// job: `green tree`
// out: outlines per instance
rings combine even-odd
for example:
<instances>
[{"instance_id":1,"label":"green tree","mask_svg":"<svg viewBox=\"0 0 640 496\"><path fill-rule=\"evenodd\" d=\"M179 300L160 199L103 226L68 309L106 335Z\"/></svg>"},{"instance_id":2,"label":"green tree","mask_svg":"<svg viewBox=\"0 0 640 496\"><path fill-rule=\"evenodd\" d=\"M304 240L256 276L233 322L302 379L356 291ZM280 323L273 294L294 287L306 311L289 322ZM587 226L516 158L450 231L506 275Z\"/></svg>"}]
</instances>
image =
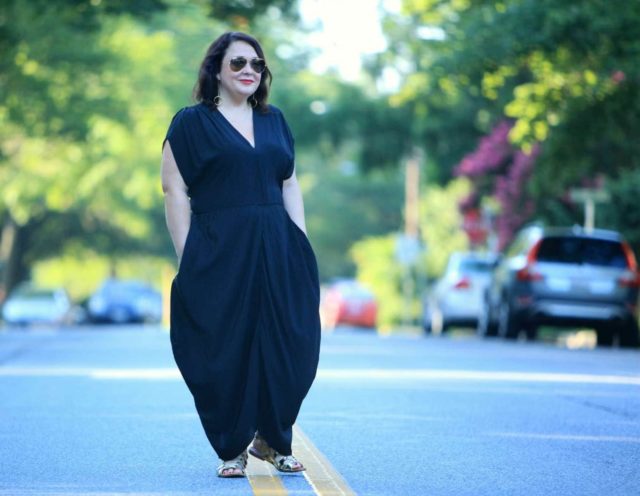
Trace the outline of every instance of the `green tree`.
<instances>
[{"instance_id":1,"label":"green tree","mask_svg":"<svg viewBox=\"0 0 640 496\"><path fill-rule=\"evenodd\" d=\"M308 230L318 257L320 275L322 280L328 280L335 277L349 277L355 275L355 265L349 254L350 247L358 241L367 237L381 235L398 229L402 221L403 183L398 174L379 174L374 177L369 177L358 174L353 170L354 164L349 161L342 164L343 170L333 170L321 165L307 166L300 180L305 196L305 206Z\"/></svg>"},{"instance_id":2,"label":"green tree","mask_svg":"<svg viewBox=\"0 0 640 496\"><path fill-rule=\"evenodd\" d=\"M130 3L106 0L101 2L41 1L28 2L6 1L0 7L0 78L3 94L0 103L0 182L3 194L0 204L0 220L3 226L0 244L0 266L3 270L3 286L8 290L18 281L27 277L30 262L56 247L58 243L38 244L34 239L43 224L49 221L58 225L67 213L71 232L79 210L76 187L88 164L87 142L95 128L95 121L101 118L119 122L127 112L124 102L112 97L110 81L104 79L102 72L111 59L111 54L101 45L102 27L107 20L126 15L146 19L152 13L164 9L164 2L152 0Z\"/></svg>"},{"instance_id":3,"label":"green tree","mask_svg":"<svg viewBox=\"0 0 640 496\"><path fill-rule=\"evenodd\" d=\"M224 1L214 0L208 0L208 8L210 17L224 22L233 27L246 28L259 21L259 17L272 12L272 17L279 19L282 14L290 19L298 17L295 8L297 5L297 0L228 0Z\"/></svg>"},{"instance_id":4,"label":"green tree","mask_svg":"<svg viewBox=\"0 0 640 496\"><path fill-rule=\"evenodd\" d=\"M3 195L0 201L0 275L5 291L28 276L33 263L81 246L115 259L137 253L171 256L172 250L165 228L158 172L161 139L174 112L191 102L191 92L200 61L213 36L231 28L233 22L241 18L250 23L258 23L263 15L290 14L292 1L254 2L254 9L246 10L246 3L194 2L147 0L126 3L118 0L29 2L7 1L0 4L0 87L3 94L0 103L0 183ZM221 20L206 19L207 8Z\"/></svg>"},{"instance_id":5,"label":"green tree","mask_svg":"<svg viewBox=\"0 0 640 496\"><path fill-rule=\"evenodd\" d=\"M460 178L450 182L446 187L431 185L422 193L419 207L421 241L424 251L419 260L413 267L403 267L399 262L396 255L397 233L393 232L377 236L366 237L354 244L351 250L351 255L357 268L357 278L373 290L379 304L378 325L383 329L391 329L409 319L413 323L419 322L421 311L421 296L428 282L441 274L445 268L449 255L454 251L463 251L469 248L468 240L462 228L462 218L456 206L470 193L470 184L468 180ZM410 299L406 301L404 286L407 276L411 279L411 287L416 288Z\"/></svg>"},{"instance_id":6,"label":"green tree","mask_svg":"<svg viewBox=\"0 0 640 496\"><path fill-rule=\"evenodd\" d=\"M509 137L514 146L527 155L537 143L541 148L527 189L537 202L536 215L552 223L572 221L580 218L580 209L566 201L568 188L595 184L600 176L615 181L638 168L640 119L639 68L637 61L640 54L640 4L634 2L595 0L568 2L548 0L404 0L401 15L385 20L391 48L377 63L378 69L390 64L405 68L405 85L390 99L392 104L410 107L414 136L433 159L436 173L431 178L447 181L463 156L474 148L480 136L488 135L493 127L507 116L515 122ZM445 35L437 39L432 36L434 32ZM623 230L634 230L633 226L625 225Z\"/></svg>"}]
</instances>

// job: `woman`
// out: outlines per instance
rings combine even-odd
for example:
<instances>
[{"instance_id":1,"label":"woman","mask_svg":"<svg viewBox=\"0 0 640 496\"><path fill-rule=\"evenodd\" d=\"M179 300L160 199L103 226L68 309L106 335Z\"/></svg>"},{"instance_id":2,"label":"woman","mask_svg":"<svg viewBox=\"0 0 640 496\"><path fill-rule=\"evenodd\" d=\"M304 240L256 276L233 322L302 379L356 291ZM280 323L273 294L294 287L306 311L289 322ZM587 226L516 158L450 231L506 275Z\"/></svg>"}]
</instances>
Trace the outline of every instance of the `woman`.
<instances>
[{"instance_id":1,"label":"woman","mask_svg":"<svg viewBox=\"0 0 640 496\"><path fill-rule=\"evenodd\" d=\"M207 437L222 462L217 471L220 477L244 477L248 445L253 440L249 453L274 465L279 471L296 472L305 468L291 453L292 427L316 373L320 345L319 290L316 260L306 234L303 204L294 166L294 142L281 111L266 104L271 78L260 44L249 35L233 32L222 35L210 46L201 65L194 94L198 104L180 110L172 120L163 146L162 177L167 224L180 264L171 292L171 342L175 360L191 393Z\"/></svg>"}]
</instances>

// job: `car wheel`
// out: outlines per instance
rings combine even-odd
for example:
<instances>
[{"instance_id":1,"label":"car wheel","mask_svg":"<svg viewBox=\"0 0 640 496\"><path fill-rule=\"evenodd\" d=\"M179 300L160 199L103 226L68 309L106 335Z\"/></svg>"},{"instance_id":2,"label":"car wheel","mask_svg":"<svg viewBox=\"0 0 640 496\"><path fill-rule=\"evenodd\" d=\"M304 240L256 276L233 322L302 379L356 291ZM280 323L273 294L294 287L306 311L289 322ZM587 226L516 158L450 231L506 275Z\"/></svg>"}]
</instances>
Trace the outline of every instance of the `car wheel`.
<instances>
[{"instance_id":1,"label":"car wheel","mask_svg":"<svg viewBox=\"0 0 640 496\"><path fill-rule=\"evenodd\" d=\"M609 325L605 325L596 329L597 346L606 347L611 347L613 344L613 339L614 333Z\"/></svg>"},{"instance_id":2,"label":"car wheel","mask_svg":"<svg viewBox=\"0 0 640 496\"><path fill-rule=\"evenodd\" d=\"M431 334L433 329L432 328L432 317L431 312L427 309L426 309L423 315L422 324L423 329L426 335L427 334Z\"/></svg>"},{"instance_id":3,"label":"car wheel","mask_svg":"<svg viewBox=\"0 0 640 496\"><path fill-rule=\"evenodd\" d=\"M443 315L441 311L436 308L430 313L430 317L429 321L431 332L432 334L437 335L441 334L445 329L445 323L443 319Z\"/></svg>"},{"instance_id":4,"label":"car wheel","mask_svg":"<svg viewBox=\"0 0 640 496\"><path fill-rule=\"evenodd\" d=\"M483 337L495 337L498 331L497 326L492 320L490 308L487 302L484 308L480 313L477 323L476 330L477 335Z\"/></svg>"},{"instance_id":5,"label":"car wheel","mask_svg":"<svg viewBox=\"0 0 640 496\"><path fill-rule=\"evenodd\" d=\"M431 321L425 319L423 322L423 329L426 334L431 334L432 330L432 328Z\"/></svg>"},{"instance_id":6,"label":"car wheel","mask_svg":"<svg viewBox=\"0 0 640 496\"><path fill-rule=\"evenodd\" d=\"M536 341L538 336L538 331L537 327L532 325L528 325L525 329L526 335L526 339L529 341Z\"/></svg>"},{"instance_id":7,"label":"car wheel","mask_svg":"<svg viewBox=\"0 0 640 496\"><path fill-rule=\"evenodd\" d=\"M514 340L518 338L520 328L520 324L507 300L503 300L500 305L499 311L498 328L498 333L502 338Z\"/></svg>"},{"instance_id":8,"label":"car wheel","mask_svg":"<svg viewBox=\"0 0 640 496\"><path fill-rule=\"evenodd\" d=\"M620 326L619 335L619 343L620 347L631 348L638 348L640 339L638 324L633 320L630 319Z\"/></svg>"},{"instance_id":9,"label":"car wheel","mask_svg":"<svg viewBox=\"0 0 640 496\"><path fill-rule=\"evenodd\" d=\"M109 312L109 320L116 324L125 324L131 320L131 316L128 310L123 307L119 306L117 307L113 307Z\"/></svg>"}]
</instances>

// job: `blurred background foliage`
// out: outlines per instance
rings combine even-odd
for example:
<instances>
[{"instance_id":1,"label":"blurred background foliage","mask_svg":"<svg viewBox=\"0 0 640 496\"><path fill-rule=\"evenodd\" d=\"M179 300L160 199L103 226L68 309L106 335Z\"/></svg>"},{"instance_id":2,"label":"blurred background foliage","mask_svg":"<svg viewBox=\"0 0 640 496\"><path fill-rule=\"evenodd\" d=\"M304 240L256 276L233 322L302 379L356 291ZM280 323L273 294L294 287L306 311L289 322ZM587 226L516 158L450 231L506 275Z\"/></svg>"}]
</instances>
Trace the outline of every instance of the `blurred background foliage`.
<instances>
[{"instance_id":1,"label":"blurred background foliage","mask_svg":"<svg viewBox=\"0 0 640 496\"><path fill-rule=\"evenodd\" d=\"M209 43L226 29L248 30L262 41L274 78L271 101L284 110L296 137L298 171L305 198L309 232L318 256L322 280L353 275L370 285L381 301L381 325L390 326L419 311L418 296L426 281L440 273L450 252L471 247L462 226L465 212L476 210L489 215L500 246L504 246L519 227L532 220L561 225L583 223L583 206L570 201L571 188L607 189L612 200L597 207L596 225L622 230L637 251L640 246L640 220L636 203L640 190L640 3L620 0L405 0L381 17L388 49L365 60L366 71L359 83L342 81L334 72L318 75L310 69L314 51L299 20L297 0L138 0L126 3L120 0L4 0L0 5L0 270L2 294L28 277L46 285L64 285L77 300L86 297L108 274L140 278L161 286L161 273L174 270L174 253L166 230L159 178L160 146L173 113L191 103L191 92L200 61ZM395 236L403 230L404 163L416 147L422 150L420 234L425 251L413 268L400 267L395 252ZM408 270L414 283L414 299L408 303L402 298ZM390 75L399 83L392 88L382 83Z\"/></svg>"}]
</instances>

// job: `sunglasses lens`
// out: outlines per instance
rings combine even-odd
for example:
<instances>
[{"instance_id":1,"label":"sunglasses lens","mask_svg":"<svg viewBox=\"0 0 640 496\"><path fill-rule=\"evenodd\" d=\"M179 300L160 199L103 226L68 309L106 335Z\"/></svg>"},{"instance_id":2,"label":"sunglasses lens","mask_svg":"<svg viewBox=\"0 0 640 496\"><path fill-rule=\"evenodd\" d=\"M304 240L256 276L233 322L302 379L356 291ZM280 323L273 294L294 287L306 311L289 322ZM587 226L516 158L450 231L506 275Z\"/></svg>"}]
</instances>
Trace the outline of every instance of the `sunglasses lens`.
<instances>
[{"instance_id":1,"label":"sunglasses lens","mask_svg":"<svg viewBox=\"0 0 640 496\"><path fill-rule=\"evenodd\" d=\"M250 64L251 64L252 69L257 73L261 73L265 70L266 66L266 62L262 59L253 59Z\"/></svg>"},{"instance_id":2,"label":"sunglasses lens","mask_svg":"<svg viewBox=\"0 0 640 496\"><path fill-rule=\"evenodd\" d=\"M243 57L237 57L230 60L229 64L232 71L237 72L243 69L247 62L247 59Z\"/></svg>"},{"instance_id":3,"label":"sunglasses lens","mask_svg":"<svg viewBox=\"0 0 640 496\"><path fill-rule=\"evenodd\" d=\"M247 63L247 59L244 57L235 57L229 61L230 69L234 72L238 72L244 68ZM250 61L250 65L253 70L257 73L262 73L266 68L266 63L263 59L255 58Z\"/></svg>"}]
</instances>

